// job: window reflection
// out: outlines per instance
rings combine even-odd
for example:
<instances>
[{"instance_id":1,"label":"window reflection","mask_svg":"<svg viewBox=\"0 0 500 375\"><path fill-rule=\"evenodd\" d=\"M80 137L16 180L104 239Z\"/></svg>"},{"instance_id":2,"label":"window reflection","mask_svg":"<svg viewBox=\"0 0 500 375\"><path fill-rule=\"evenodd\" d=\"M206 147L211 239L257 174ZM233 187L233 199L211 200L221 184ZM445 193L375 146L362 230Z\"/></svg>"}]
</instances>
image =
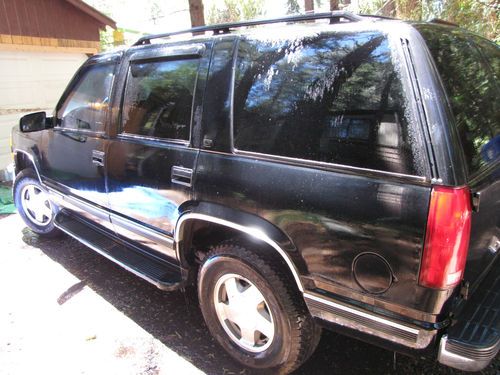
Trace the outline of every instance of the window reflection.
<instances>
[{"instance_id":1,"label":"window reflection","mask_svg":"<svg viewBox=\"0 0 500 375\"><path fill-rule=\"evenodd\" d=\"M500 48L488 41L475 36L468 40L468 35L458 29L424 25L416 25L420 32L425 39L436 64L449 99L466 159L469 174L473 175L488 163L498 159L500 152L497 139L500 133L500 114L498 77L500 73Z\"/></svg>"},{"instance_id":2,"label":"window reflection","mask_svg":"<svg viewBox=\"0 0 500 375\"><path fill-rule=\"evenodd\" d=\"M123 107L123 131L127 133L159 138L189 140L192 102L195 83L198 66L198 60L189 60L140 62L131 64L128 76Z\"/></svg>"},{"instance_id":3,"label":"window reflection","mask_svg":"<svg viewBox=\"0 0 500 375\"><path fill-rule=\"evenodd\" d=\"M104 131L105 121L109 103L109 97L114 75L115 64L107 64L105 65L93 65L86 69L75 84L59 110L57 116L59 125L65 128L74 129L79 129L95 131Z\"/></svg>"},{"instance_id":4,"label":"window reflection","mask_svg":"<svg viewBox=\"0 0 500 375\"><path fill-rule=\"evenodd\" d=\"M385 37L376 32L365 33L323 34L294 39L279 43L247 38L241 41L238 56L235 95L234 136L235 148L242 150L320 161L408 174L419 174L412 157L413 146L410 141L402 101L404 97L402 87L392 64L389 46Z\"/></svg>"}]
</instances>

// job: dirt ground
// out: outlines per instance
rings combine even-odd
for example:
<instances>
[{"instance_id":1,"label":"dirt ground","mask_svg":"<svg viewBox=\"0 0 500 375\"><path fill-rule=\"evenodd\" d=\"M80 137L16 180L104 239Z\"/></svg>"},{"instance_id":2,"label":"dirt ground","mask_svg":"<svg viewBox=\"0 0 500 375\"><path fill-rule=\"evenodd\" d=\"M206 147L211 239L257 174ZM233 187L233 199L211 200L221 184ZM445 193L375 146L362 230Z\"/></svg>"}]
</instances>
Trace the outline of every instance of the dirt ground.
<instances>
[{"instance_id":1,"label":"dirt ground","mask_svg":"<svg viewBox=\"0 0 500 375\"><path fill-rule=\"evenodd\" d=\"M198 307L194 291L164 293L70 238L44 239L35 235L25 227L18 215L0 216L0 374L146 374L258 374L262 373L242 368L220 349L208 332ZM455 374L461 373L427 360L409 358L398 354L394 363L394 353L330 332L324 332L318 348L313 356L296 374ZM498 358L483 374L500 374L500 362Z\"/></svg>"}]
</instances>

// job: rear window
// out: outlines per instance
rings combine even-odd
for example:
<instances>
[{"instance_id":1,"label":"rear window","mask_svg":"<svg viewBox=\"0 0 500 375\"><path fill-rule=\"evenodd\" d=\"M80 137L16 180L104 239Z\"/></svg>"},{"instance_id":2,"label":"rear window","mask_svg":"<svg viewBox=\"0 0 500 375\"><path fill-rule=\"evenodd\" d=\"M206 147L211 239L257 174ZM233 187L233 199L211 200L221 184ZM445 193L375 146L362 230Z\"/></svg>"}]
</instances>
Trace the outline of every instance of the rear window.
<instances>
[{"instance_id":1,"label":"rear window","mask_svg":"<svg viewBox=\"0 0 500 375\"><path fill-rule=\"evenodd\" d=\"M466 159L469 175L473 175L486 166L499 160L500 152L500 93L498 82L500 59L500 48L485 40L474 36L470 37L461 30L430 25L418 25L418 29L425 40L434 59L449 100Z\"/></svg>"},{"instance_id":2,"label":"rear window","mask_svg":"<svg viewBox=\"0 0 500 375\"><path fill-rule=\"evenodd\" d=\"M355 32L317 34L294 39L282 40L245 38L240 41L237 62L234 101L234 146L237 150L324 162L405 174L420 175L422 170L414 162L417 145L415 132L409 129L409 116L405 108L405 95L400 78L393 65L389 43L386 37L378 32Z\"/></svg>"}]
</instances>

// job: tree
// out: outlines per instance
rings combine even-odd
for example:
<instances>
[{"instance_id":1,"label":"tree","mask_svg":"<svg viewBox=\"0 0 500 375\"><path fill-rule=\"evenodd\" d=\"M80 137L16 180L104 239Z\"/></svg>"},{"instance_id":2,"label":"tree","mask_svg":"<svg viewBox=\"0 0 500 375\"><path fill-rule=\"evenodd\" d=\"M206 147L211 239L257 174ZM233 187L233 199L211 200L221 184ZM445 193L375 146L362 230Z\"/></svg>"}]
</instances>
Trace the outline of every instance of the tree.
<instances>
[{"instance_id":1,"label":"tree","mask_svg":"<svg viewBox=\"0 0 500 375\"><path fill-rule=\"evenodd\" d=\"M330 10L332 11L339 10L339 0L330 0Z\"/></svg>"},{"instance_id":2,"label":"tree","mask_svg":"<svg viewBox=\"0 0 500 375\"><path fill-rule=\"evenodd\" d=\"M386 0L380 10L380 13L384 16L392 17L396 17L396 0Z\"/></svg>"},{"instance_id":3,"label":"tree","mask_svg":"<svg viewBox=\"0 0 500 375\"><path fill-rule=\"evenodd\" d=\"M219 8L214 4L210 9L208 15L208 24L214 24L232 22L257 18L263 14L263 0L224 0L223 7Z\"/></svg>"},{"instance_id":4,"label":"tree","mask_svg":"<svg viewBox=\"0 0 500 375\"><path fill-rule=\"evenodd\" d=\"M300 13L300 5L298 4L298 0L287 0L287 14L293 14Z\"/></svg>"},{"instance_id":5,"label":"tree","mask_svg":"<svg viewBox=\"0 0 500 375\"><path fill-rule=\"evenodd\" d=\"M304 0L304 4L305 12L314 12L314 0Z\"/></svg>"},{"instance_id":6,"label":"tree","mask_svg":"<svg viewBox=\"0 0 500 375\"><path fill-rule=\"evenodd\" d=\"M204 13L204 9L202 0L188 0L190 13L191 23L192 27L200 26L204 26L205 24Z\"/></svg>"}]
</instances>

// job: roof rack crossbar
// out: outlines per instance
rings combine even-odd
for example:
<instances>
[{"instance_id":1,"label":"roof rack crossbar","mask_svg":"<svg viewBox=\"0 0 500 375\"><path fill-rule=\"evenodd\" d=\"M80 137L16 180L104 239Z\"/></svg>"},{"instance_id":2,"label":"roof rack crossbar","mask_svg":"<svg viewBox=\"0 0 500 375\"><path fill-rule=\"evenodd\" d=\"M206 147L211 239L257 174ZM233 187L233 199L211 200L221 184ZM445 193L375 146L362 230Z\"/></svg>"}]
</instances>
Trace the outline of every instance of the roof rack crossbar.
<instances>
[{"instance_id":1,"label":"roof rack crossbar","mask_svg":"<svg viewBox=\"0 0 500 375\"><path fill-rule=\"evenodd\" d=\"M298 22L322 19L330 19L330 23L336 23L343 19L352 22L360 21L364 18L350 12L342 11L333 11L331 12L304 14L283 17L270 19L261 19L246 21L230 23L202 26L192 28L173 32L150 35L145 36L140 38L133 46L149 44L154 39L165 38L176 35L191 33L201 33L211 31L215 34L226 33L232 29L252 26L288 22Z\"/></svg>"}]
</instances>

